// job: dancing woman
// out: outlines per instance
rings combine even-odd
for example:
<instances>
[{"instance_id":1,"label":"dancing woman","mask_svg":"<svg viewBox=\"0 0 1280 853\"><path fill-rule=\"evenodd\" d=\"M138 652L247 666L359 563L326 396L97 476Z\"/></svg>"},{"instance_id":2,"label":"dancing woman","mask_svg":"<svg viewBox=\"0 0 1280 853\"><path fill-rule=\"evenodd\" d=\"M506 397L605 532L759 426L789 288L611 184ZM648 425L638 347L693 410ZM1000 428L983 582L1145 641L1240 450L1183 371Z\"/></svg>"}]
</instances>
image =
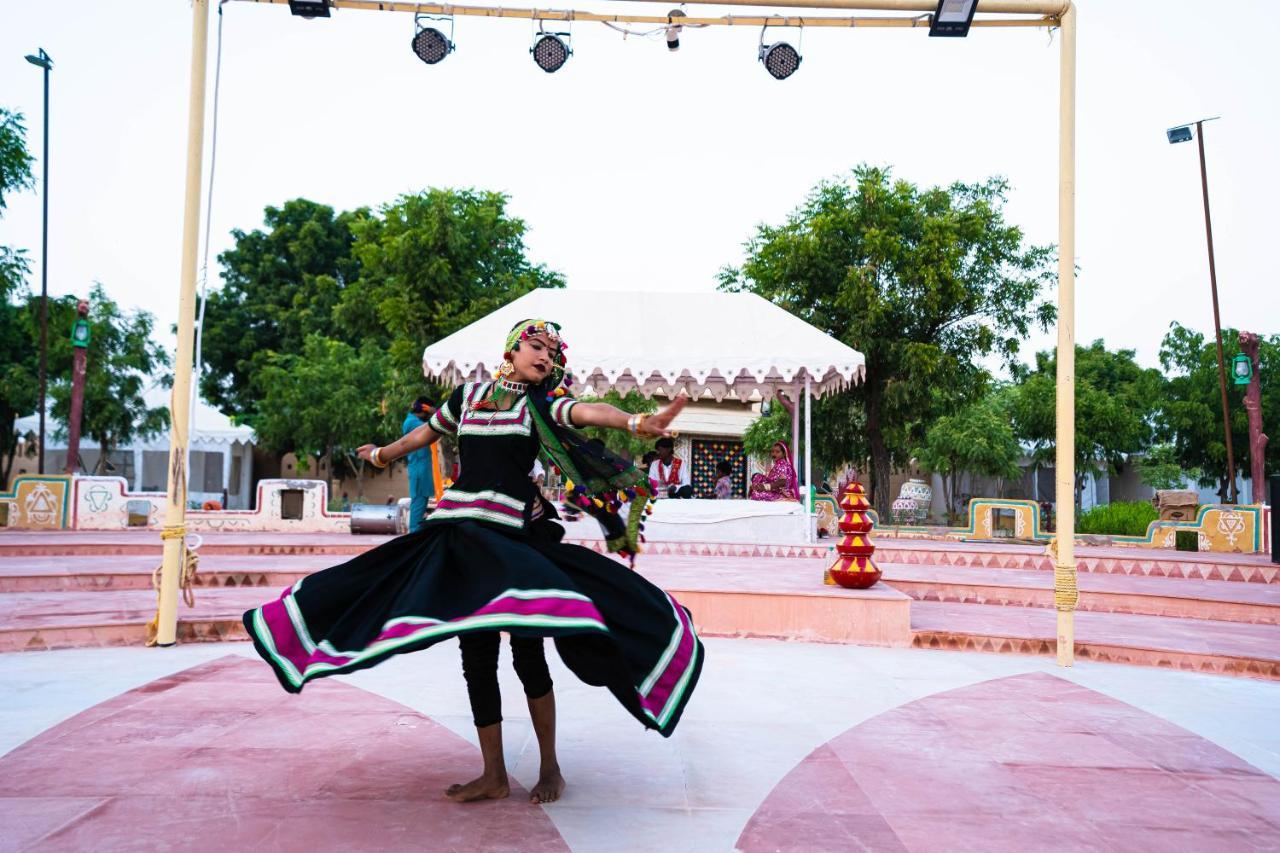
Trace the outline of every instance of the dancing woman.
<instances>
[{"instance_id":1,"label":"dancing woman","mask_svg":"<svg viewBox=\"0 0 1280 853\"><path fill-rule=\"evenodd\" d=\"M769 449L773 463L767 473L753 475L749 492L749 499L763 501L800 501L798 481L788 445L784 442L778 441Z\"/></svg>"},{"instance_id":2,"label":"dancing woman","mask_svg":"<svg viewBox=\"0 0 1280 853\"><path fill-rule=\"evenodd\" d=\"M258 653L271 665L284 689L298 693L312 679L370 667L395 654L418 650L455 636L460 639L464 675L484 763L480 777L448 789L445 795L458 802L506 797L510 789L503 758L497 663L501 631L510 634L515 668L525 692L540 750L541 770L530 801L541 804L558 799L564 786L555 752L555 703L542 640L551 636L564 663L582 682L607 688L638 721L669 737L697 683L704 653L686 608L626 566L584 547L562 543L556 512L529 478L528 472L540 452L564 473L569 502L600 520L610 549L634 560L651 491L645 473L581 436L575 427L595 426L625 429L636 435L663 436L685 402L681 398L653 415L631 415L607 404L578 402L567 391L565 348L556 323L526 319L510 332L496 381L460 385L423 425L386 447L362 446L358 454L380 468L449 434L457 435L462 470L421 530L390 541L343 564L306 577L272 601L243 615Z\"/></svg>"}]
</instances>

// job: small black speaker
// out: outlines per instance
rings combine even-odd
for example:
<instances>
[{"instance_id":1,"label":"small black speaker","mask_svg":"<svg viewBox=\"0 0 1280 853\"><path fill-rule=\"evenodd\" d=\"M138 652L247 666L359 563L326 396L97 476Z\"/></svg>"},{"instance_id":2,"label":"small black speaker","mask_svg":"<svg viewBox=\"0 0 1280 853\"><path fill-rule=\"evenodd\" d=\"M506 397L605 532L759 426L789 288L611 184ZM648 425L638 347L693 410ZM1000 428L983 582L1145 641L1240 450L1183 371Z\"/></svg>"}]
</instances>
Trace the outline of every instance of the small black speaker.
<instances>
[{"instance_id":1,"label":"small black speaker","mask_svg":"<svg viewBox=\"0 0 1280 853\"><path fill-rule=\"evenodd\" d=\"M1275 511L1280 498L1280 474L1272 474L1269 479L1270 502L1271 512L1270 516L1271 538L1271 552L1272 562L1280 564L1280 529L1276 525Z\"/></svg>"}]
</instances>

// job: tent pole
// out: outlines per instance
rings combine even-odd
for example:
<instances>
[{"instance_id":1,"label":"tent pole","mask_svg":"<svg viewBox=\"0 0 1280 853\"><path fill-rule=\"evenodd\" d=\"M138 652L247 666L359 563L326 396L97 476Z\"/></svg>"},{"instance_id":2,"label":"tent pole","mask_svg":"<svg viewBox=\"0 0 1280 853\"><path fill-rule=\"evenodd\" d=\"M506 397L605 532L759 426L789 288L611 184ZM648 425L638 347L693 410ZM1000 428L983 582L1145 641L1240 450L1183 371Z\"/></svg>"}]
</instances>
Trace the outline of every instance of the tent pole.
<instances>
[{"instance_id":1,"label":"tent pole","mask_svg":"<svg viewBox=\"0 0 1280 853\"><path fill-rule=\"evenodd\" d=\"M798 384L788 391L791 404L790 409L792 424L792 430L791 451L793 464L798 463L800 450L800 411L799 388Z\"/></svg>"},{"instance_id":2,"label":"tent pole","mask_svg":"<svg viewBox=\"0 0 1280 853\"><path fill-rule=\"evenodd\" d=\"M812 517L814 489L812 474L811 434L812 430L811 417L811 378L806 370L804 400L805 435L804 440L805 462L805 484L806 488L805 507L806 541L812 543L814 539Z\"/></svg>"}]
</instances>

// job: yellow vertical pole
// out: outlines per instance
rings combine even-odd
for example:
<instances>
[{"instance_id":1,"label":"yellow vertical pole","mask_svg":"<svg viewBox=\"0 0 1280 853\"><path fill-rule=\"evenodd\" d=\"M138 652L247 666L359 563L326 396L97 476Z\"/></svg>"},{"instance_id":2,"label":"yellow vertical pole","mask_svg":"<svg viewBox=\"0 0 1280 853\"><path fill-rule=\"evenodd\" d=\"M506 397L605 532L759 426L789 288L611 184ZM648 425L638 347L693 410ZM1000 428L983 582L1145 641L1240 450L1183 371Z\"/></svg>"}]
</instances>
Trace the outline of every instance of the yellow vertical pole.
<instances>
[{"instance_id":1,"label":"yellow vertical pole","mask_svg":"<svg viewBox=\"0 0 1280 853\"><path fill-rule=\"evenodd\" d=\"M1078 599L1074 553L1075 441L1074 299L1075 233L1075 164L1076 10L1074 4L1068 3L1061 16L1059 192L1059 245L1056 383L1056 455L1055 460L1057 521L1054 554L1054 597L1057 614L1057 660L1060 666L1071 666L1074 658L1074 612Z\"/></svg>"},{"instance_id":2,"label":"yellow vertical pole","mask_svg":"<svg viewBox=\"0 0 1280 853\"><path fill-rule=\"evenodd\" d=\"M192 0L192 35L182 256L181 260L177 350L170 411L171 420L167 504L164 529L162 533L163 559L161 572L156 645L167 646L175 644L181 568L185 559L185 516L187 497L186 451L188 442L194 343L194 321L196 304L196 281L203 152L209 0Z\"/></svg>"}]
</instances>

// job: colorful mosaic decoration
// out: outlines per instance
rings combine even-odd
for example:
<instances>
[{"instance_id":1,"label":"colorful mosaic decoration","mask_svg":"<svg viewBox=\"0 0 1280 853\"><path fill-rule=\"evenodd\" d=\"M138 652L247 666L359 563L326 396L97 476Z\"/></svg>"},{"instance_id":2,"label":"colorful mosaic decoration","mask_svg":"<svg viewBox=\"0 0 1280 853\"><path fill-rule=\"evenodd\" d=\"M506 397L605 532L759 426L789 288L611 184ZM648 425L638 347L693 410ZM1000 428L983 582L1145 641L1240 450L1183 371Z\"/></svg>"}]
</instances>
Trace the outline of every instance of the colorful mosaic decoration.
<instances>
[{"instance_id":1,"label":"colorful mosaic decoration","mask_svg":"<svg viewBox=\"0 0 1280 853\"><path fill-rule=\"evenodd\" d=\"M747 466L742 442L738 441L719 439L692 439L692 463L691 480L694 496L700 498L712 497L718 475L716 471L716 464L723 460L729 461L733 467L734 498L746 498Z\"/></svg>"},{"instance_id":2,"label":"colorful mosaic decoration","mask_svg":"<svg viewBox=\"0 0 1280 853\"><path fill-rule=\"evenodd\" d=\"M847 488L840 502L843 515L837 526L843 538L836 546L837 559L827 570L824 576L824 584L835 584L852 589L866 589L878 582L882 574L871 559L875 549L869 538L873 523L868 512L870 506L861 483L854 481Z\"/></svg>"}]
</instances>

